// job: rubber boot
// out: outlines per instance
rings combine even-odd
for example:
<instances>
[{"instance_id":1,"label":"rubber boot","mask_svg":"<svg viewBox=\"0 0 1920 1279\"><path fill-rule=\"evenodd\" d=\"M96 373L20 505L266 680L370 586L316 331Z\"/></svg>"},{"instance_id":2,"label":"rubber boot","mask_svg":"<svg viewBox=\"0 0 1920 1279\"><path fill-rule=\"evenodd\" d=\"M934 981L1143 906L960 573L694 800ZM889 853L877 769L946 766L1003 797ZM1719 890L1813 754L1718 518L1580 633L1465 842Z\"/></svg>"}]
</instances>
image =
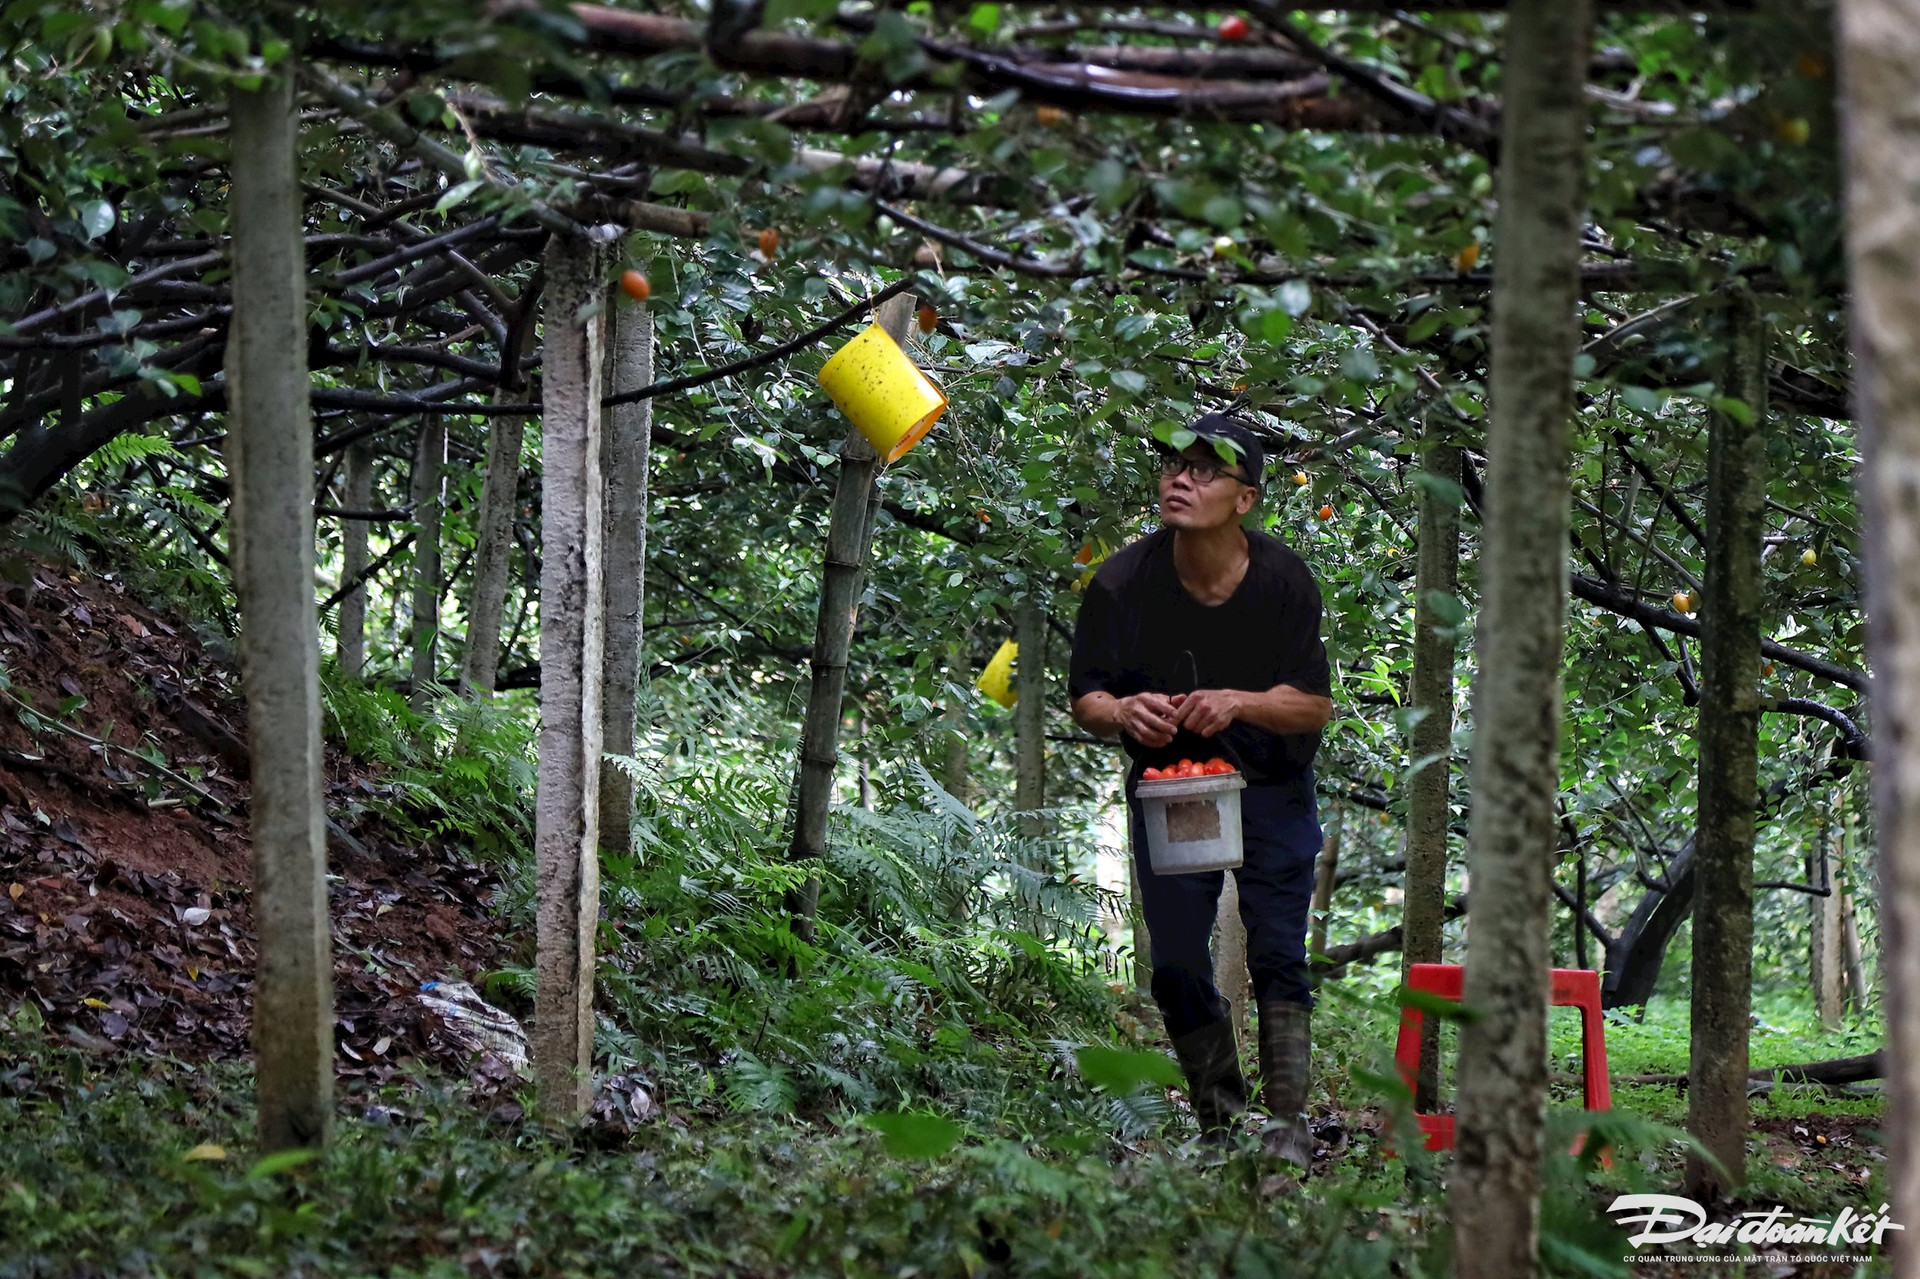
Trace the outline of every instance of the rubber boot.
<instances>
[{"instance_id":1,"label":"rubber boot","mask_svg":"<svg viewBox=\"0 0 1920 1279\"><path fill-rule=\"evenodd\" d=\"M1261 1098L1270 1116L1263 1133L1263 1148L1267 1156L1296 1164L1303 1173L1310 1169L1313 1147L1304 1112L1310 1074L1310 1006L1272 999L1258 1004L1261 1075Z\"/></svg>"},{"instance_id":2,"label":"rubber boot","mask_svg":"<svg viewBox=\"0 0 1920 1279\"><path fill-rule=\"evenodd\" d=\"M1223 1019L1172 1040L1175 1055L1187 1081L1190 1100L1203 1137L1211 1141L1223 1141L1230 1135L1234 1119L1246 1110L1248 1099L1247 1085L1240 1068L1237 1045L1231 1020Z\"/></svg>"}]
</instances>

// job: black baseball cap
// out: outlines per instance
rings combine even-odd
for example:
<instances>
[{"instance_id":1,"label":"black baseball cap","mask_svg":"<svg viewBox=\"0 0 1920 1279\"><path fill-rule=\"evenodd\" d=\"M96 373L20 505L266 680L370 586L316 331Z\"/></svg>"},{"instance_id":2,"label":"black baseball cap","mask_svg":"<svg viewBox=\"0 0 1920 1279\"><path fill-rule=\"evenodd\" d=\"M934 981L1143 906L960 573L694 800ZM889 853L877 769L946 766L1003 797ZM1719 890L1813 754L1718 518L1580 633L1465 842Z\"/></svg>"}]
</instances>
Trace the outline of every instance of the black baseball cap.
<instances>
[{"instance_id":1,"label":"black baseball cap","mask_svg":"<svg viewBox=\"0 0 1920 1279\"><path fill-rule=\"evenodd\" d=\"M1239 461L1256 490L1263 484L1264 450L1251 424L1226 414L1208 413L1192 421L1186 428L1202 439L1210 441L1225 440L1237 450Z\"/></svg>"}]
</instances>

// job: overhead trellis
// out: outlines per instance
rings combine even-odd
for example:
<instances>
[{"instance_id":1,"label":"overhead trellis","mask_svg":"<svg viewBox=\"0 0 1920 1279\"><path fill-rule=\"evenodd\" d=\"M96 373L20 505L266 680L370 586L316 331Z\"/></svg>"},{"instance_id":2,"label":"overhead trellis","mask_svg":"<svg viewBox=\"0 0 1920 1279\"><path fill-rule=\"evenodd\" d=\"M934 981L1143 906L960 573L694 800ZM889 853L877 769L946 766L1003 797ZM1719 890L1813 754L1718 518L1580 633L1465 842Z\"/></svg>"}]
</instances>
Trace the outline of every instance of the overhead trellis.
<instances>
[{"instance_id":1,"label":"overhead trellis","mask_svg":"<svg viewBox=\"0 0 1920 1279\"><path fill-rule=\"evenodd\" d=\"M1427 364L1435 397L1483 378L1480 343L1422 331L1394 299L1425 294L1479 304L1491 279L1484 263L1376 266L1301 253L1268 195L1226 200L1248 220L1225 255L1209 247L1222 214L1206 200L1184 203L1176 157L1211 130L1338 132L1473 156L1489 151L1500 108L1493 94L1468 88L1438 99L1399 50L1358 58L1272 4L1254 4L1255 37L1228 45L1199 12L1161 9L1130 18L1016 20L1018 5L910 16L892 12L823 12L811 28L762 29L719 5L707 21L593 5L499 11L454 38L416 39L432 16L312 30L303 41L301 117L307 144L309 290L319 319L309 349L318 465L432 412L478 422L537 413L539 355L503 357L534 318L518 292L548 235L593 223L678 239L736 235L738 200L879 216L901 232L864 251L816 238L822 276L887 268L933 272L1007 273L1040 293L1094 283L1216 301L1307 283L1323 299L1313 317L1360 330ZM221 243L192 207L109 227L86 244L121 277L91 290L48 279L0 338L13 389L0 413L0 484L25 506L115 437L162 419L180 444L218 443L199 423L222 409L227 302ZM1653 172L1626 205L1657 232L1628 255L1595 238L1581 280L1588 299L1694 296L1724 277L1788 294L1807 286L1739 256L1695 251L1701 237L1725 233L1726 207L1689 231L1703 181L1679 165ZM1073 113L1024 133L1068 152L1104 119L1149 118L1168 178L1133 182L1116 202L1076 187L1088 169L1032 166L1005 148L970 148L972 134L1047 110ZM131 137L155 156L156 173L217 182L225 127L223 100L129 95ZM856 293L833 313L727 361L663 349L657 381L628 398L682 393L781 363L864 314ZM1671 315L1640 303L1588 343L1598 377L1624 366L1642 383L1686 385L1688 371L1650 358L1644 339ZM1683 108L1636 95L1630 60L1603 46L1593 56L1591 96L1599 119L1631 135ZM1844 416L1846 389L1785 355L1769 371L1780 406L1825 417ZM1583 599L1680 635L1698 624L1599 574L1574 583ZM1457 66L1490 62L1491 48L1402 15L1408 49L1426 44ZM963 543L977 536L960 514L888 502L896 518ZM1332 456L1370 433L1363 425L1332 442L1275 424L1293 457ZM1267 396L1198 377L1201 391L1258 410ZM1858 678L1776 644L1780 658L1826 678ZM818 469L782 460L772 474L818 486ZM843 134L842 150L798 144L803 131ZM151 66L172 65L160 45L128 55ZM164 459L158 468L218 496ZM1429 5L1431 14L1499 8ZM455 430L455 456L477 447Z\"/></svg>"}]
</instances>

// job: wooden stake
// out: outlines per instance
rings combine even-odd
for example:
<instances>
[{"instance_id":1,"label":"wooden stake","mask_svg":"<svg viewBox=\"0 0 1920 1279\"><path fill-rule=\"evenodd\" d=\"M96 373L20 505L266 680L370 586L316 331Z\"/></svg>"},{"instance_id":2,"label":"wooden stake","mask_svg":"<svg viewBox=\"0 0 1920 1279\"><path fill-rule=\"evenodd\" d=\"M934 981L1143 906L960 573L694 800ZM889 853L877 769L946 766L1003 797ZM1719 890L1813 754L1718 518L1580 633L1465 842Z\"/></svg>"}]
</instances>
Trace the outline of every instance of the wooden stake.
<instances>
[{"instance_id":1,"label":"wooden stake","mask_svg":"<svg viewBox=\"0 0 1920 1279\"><path fill-rule=\"evenodd\" d=\"M598 790L601 743L603 492L600 458L602 340L606 297L598 245L584 237L555 235L547 249L542 414L541 718L535 824L537 914L535 1019L531 1053L540 1110L549 1123L576 1120L589 1102L593 1019L594 936L598 921Z\"/></svg>"}]
</instances>

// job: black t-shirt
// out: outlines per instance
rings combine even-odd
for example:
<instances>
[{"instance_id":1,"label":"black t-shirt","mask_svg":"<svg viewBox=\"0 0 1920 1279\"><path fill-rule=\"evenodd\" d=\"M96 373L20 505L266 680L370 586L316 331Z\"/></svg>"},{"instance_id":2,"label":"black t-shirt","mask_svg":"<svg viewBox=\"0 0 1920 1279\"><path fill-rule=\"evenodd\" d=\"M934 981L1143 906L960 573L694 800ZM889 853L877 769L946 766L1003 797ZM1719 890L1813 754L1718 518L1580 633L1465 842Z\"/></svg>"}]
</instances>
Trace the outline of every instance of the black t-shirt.
<instances>
[{"instance_id":1,"label":"black t-shirt","mask_svg":"<svg viewBox=\"0 0 1920 1279\"><path fill-rule=\"evenodd\" d=\"M1197 602L1180 581L1174 559L1174 531L1162 528L1120 549L1101 566L1085 590L1075 632L1069 687L1073 699L1101 690L1120 698L1147 691L1174 694L1212 688L1266 691L1283 683L1317 696L1330 696L1330 666L1320 634L1321 590L1302 557L1279 540L1259 531L1247 532L1250 561L1244 578L1230 598L1214 607ZM1132 760L1128 789L1144 768L1221 756L1239 767L1250 785L1294 780L1312 766L1321 733L1277 734L1240 720L1209 739L1182 728L1167 747L1149 748L1124 733L1122 739Z\"/></svg>"}]
</instances>

